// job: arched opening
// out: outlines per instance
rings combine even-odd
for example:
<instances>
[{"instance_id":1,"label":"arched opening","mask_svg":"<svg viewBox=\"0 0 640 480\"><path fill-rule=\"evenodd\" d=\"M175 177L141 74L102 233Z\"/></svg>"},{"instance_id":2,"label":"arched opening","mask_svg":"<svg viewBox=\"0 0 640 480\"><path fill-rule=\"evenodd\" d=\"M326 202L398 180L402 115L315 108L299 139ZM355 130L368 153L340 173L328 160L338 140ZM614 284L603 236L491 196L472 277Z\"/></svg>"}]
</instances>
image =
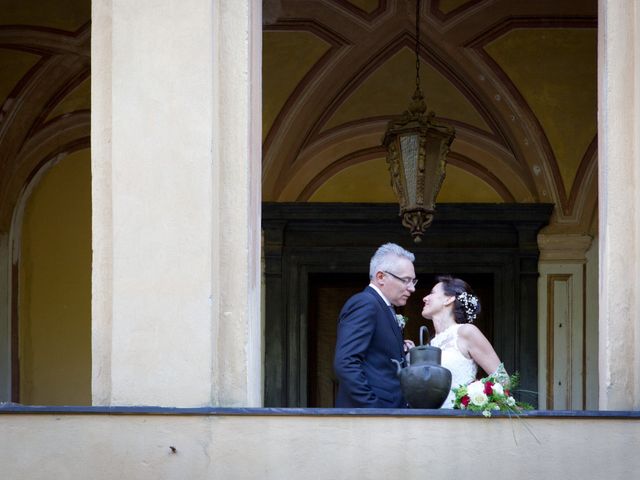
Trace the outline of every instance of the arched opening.
<instances>
[{"instance_id":1,"label":"arched opening","mask_svg":"<svg viewBox=\"0 0 640 480\"><path fill-rule=\"evenodd\" d=\"M91 281L91 204L90 153L87 148L67 155L60 155L46 163L31 179L24 189L15 211L11 234L12 265L11 270L11 338L12 401L24 404L73 405L89 405L91 401Z\"/></svg>"}]
</instances>

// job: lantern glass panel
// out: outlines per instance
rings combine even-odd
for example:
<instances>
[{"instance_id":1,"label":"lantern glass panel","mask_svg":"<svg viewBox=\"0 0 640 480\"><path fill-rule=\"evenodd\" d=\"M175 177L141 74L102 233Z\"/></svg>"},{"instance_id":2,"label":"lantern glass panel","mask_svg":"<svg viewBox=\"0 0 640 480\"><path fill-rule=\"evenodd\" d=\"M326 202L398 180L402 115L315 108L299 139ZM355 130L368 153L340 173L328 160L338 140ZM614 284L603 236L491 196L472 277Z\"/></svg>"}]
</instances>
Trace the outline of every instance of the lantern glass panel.
<instances>
[{"instance_id":1,"label":"lantern glass panel","mask_svg":"<svg viewBox=\"0 0 640 480\"><path fill-rule=\"evenodd\" d=\"M417 188L418 168L419 146L419 135L415 134L401 135L400 140L402 165L405 184L405 188L407 193L407 206L414 206L417 201Z\"/></svg>"}]
</instances>

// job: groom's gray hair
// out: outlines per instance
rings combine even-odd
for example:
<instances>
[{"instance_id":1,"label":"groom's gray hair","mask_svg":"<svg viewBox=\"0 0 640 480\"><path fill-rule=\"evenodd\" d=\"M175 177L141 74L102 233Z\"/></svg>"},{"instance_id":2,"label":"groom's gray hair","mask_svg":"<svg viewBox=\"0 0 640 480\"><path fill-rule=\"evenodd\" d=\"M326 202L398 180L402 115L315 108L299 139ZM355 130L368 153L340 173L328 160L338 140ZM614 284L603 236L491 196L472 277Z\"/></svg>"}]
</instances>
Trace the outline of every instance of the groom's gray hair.
<instances>
[{"instance_id":1,"label":"groom's gray hair","mask_svg":"<svg viewBox=\"0 0 640 480\"><path fill-rule=\"evenodd\" d=\"M387 243L379 247L371 259L369 275L370 280L374 278L376 272L392 269L398 258L405 258L413 263L415 260L415 255L398 245L393 243Z\"/></svg>"}]
</instances>

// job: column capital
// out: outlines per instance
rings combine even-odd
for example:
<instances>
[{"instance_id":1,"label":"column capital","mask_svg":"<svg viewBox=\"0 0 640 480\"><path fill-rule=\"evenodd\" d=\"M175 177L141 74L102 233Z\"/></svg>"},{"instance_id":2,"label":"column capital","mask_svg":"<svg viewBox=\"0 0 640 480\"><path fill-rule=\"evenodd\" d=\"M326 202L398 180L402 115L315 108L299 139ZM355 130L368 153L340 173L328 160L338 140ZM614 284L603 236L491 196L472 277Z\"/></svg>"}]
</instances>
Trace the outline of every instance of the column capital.
<instances>
[{"instance_id":1,"label":"column capital","mask_svg":"<svg viewBox=\"0 0 640 480\"><path fill-rule=\"evenodd\" d=\"M540 233L537 237L538 246L540 251L540 255L539 259L541 262L556 263L586 263L586 253L592 243L593 239L590 235L580 234L548 234Z\"/></svg>"}]
</instances>

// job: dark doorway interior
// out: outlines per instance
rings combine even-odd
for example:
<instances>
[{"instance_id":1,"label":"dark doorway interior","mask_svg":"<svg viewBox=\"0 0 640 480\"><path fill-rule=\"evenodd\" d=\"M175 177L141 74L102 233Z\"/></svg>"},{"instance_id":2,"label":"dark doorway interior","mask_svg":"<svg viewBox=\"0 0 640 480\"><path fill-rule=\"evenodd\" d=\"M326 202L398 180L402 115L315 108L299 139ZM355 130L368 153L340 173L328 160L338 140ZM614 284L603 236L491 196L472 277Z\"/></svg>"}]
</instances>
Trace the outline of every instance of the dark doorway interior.
<instances>
[{"instance_id":1,"label":"dark doorway interior","mask_svg":"<svg viewBox=\"0 0 640 480\"><path fill-rule=\"evenodd\" d=\"M352 295L362 290L368 284L367 274L362 274L313 274L309 276L308 349L308 407L327 408L334 407L337 384L332 367L336 335L337 320L343 304ZM494 282L492 274L446 272L463 279L470 284L481 301L482 311L475 323L493 344L493 322ZM432 274L418 274L419 282L416 290L405 307L398 309L398 313L406 315L409 319L404 336L418 344L420 327L427 324L430 338L434 335L432 323L422 318L421 313L423 304L422 299L431 289L436 282L436 276Z\"/></svg>"},{"instance_id":2,"label":"dark doorway interior","mask_svg":"<svg viewBox=\"0 0 640 480\"><path fill-rule=\"evenodd\" d=\"M460 204L438 205L436 218L420 244L414 244L397 216L398 205L380 204L302 204L264 203L263 218L266 297L265 326L265 407L302 407L329 406L333 401L334 385L331 368L338 313L347 297L367 286L369 260L377 247L386 242L398 243L416 254L415 268L421 281L404 313L410 317L406 336L415 340L421 324L422 298L431 287L437 274L451 273L468 281L482 300L485 314L478 320L478 325L492 342L508 371L520 373L522 390L536 391L538 378L537 317L538 248L536 237L539 230L548 223L553 206L545 204L490 205ZM535 405L537 396L523 399Z\"/></svg>"},{"instance_id":3,"label":"dark doorway interior","mask_svg":"<svg viewBox=\"0 0 640 480\"><path fill-rule=\"evenodd\" d=\"M337 391L337 383L333 373L332 365L336 338L337 322L338 316L343 304L349 297L363 289L366 284L367 276L362 274L318 274L310 276L309 287L309 318L308 341L308 407L334 407L335 395Z\"/></svg>"}]
</instances>

